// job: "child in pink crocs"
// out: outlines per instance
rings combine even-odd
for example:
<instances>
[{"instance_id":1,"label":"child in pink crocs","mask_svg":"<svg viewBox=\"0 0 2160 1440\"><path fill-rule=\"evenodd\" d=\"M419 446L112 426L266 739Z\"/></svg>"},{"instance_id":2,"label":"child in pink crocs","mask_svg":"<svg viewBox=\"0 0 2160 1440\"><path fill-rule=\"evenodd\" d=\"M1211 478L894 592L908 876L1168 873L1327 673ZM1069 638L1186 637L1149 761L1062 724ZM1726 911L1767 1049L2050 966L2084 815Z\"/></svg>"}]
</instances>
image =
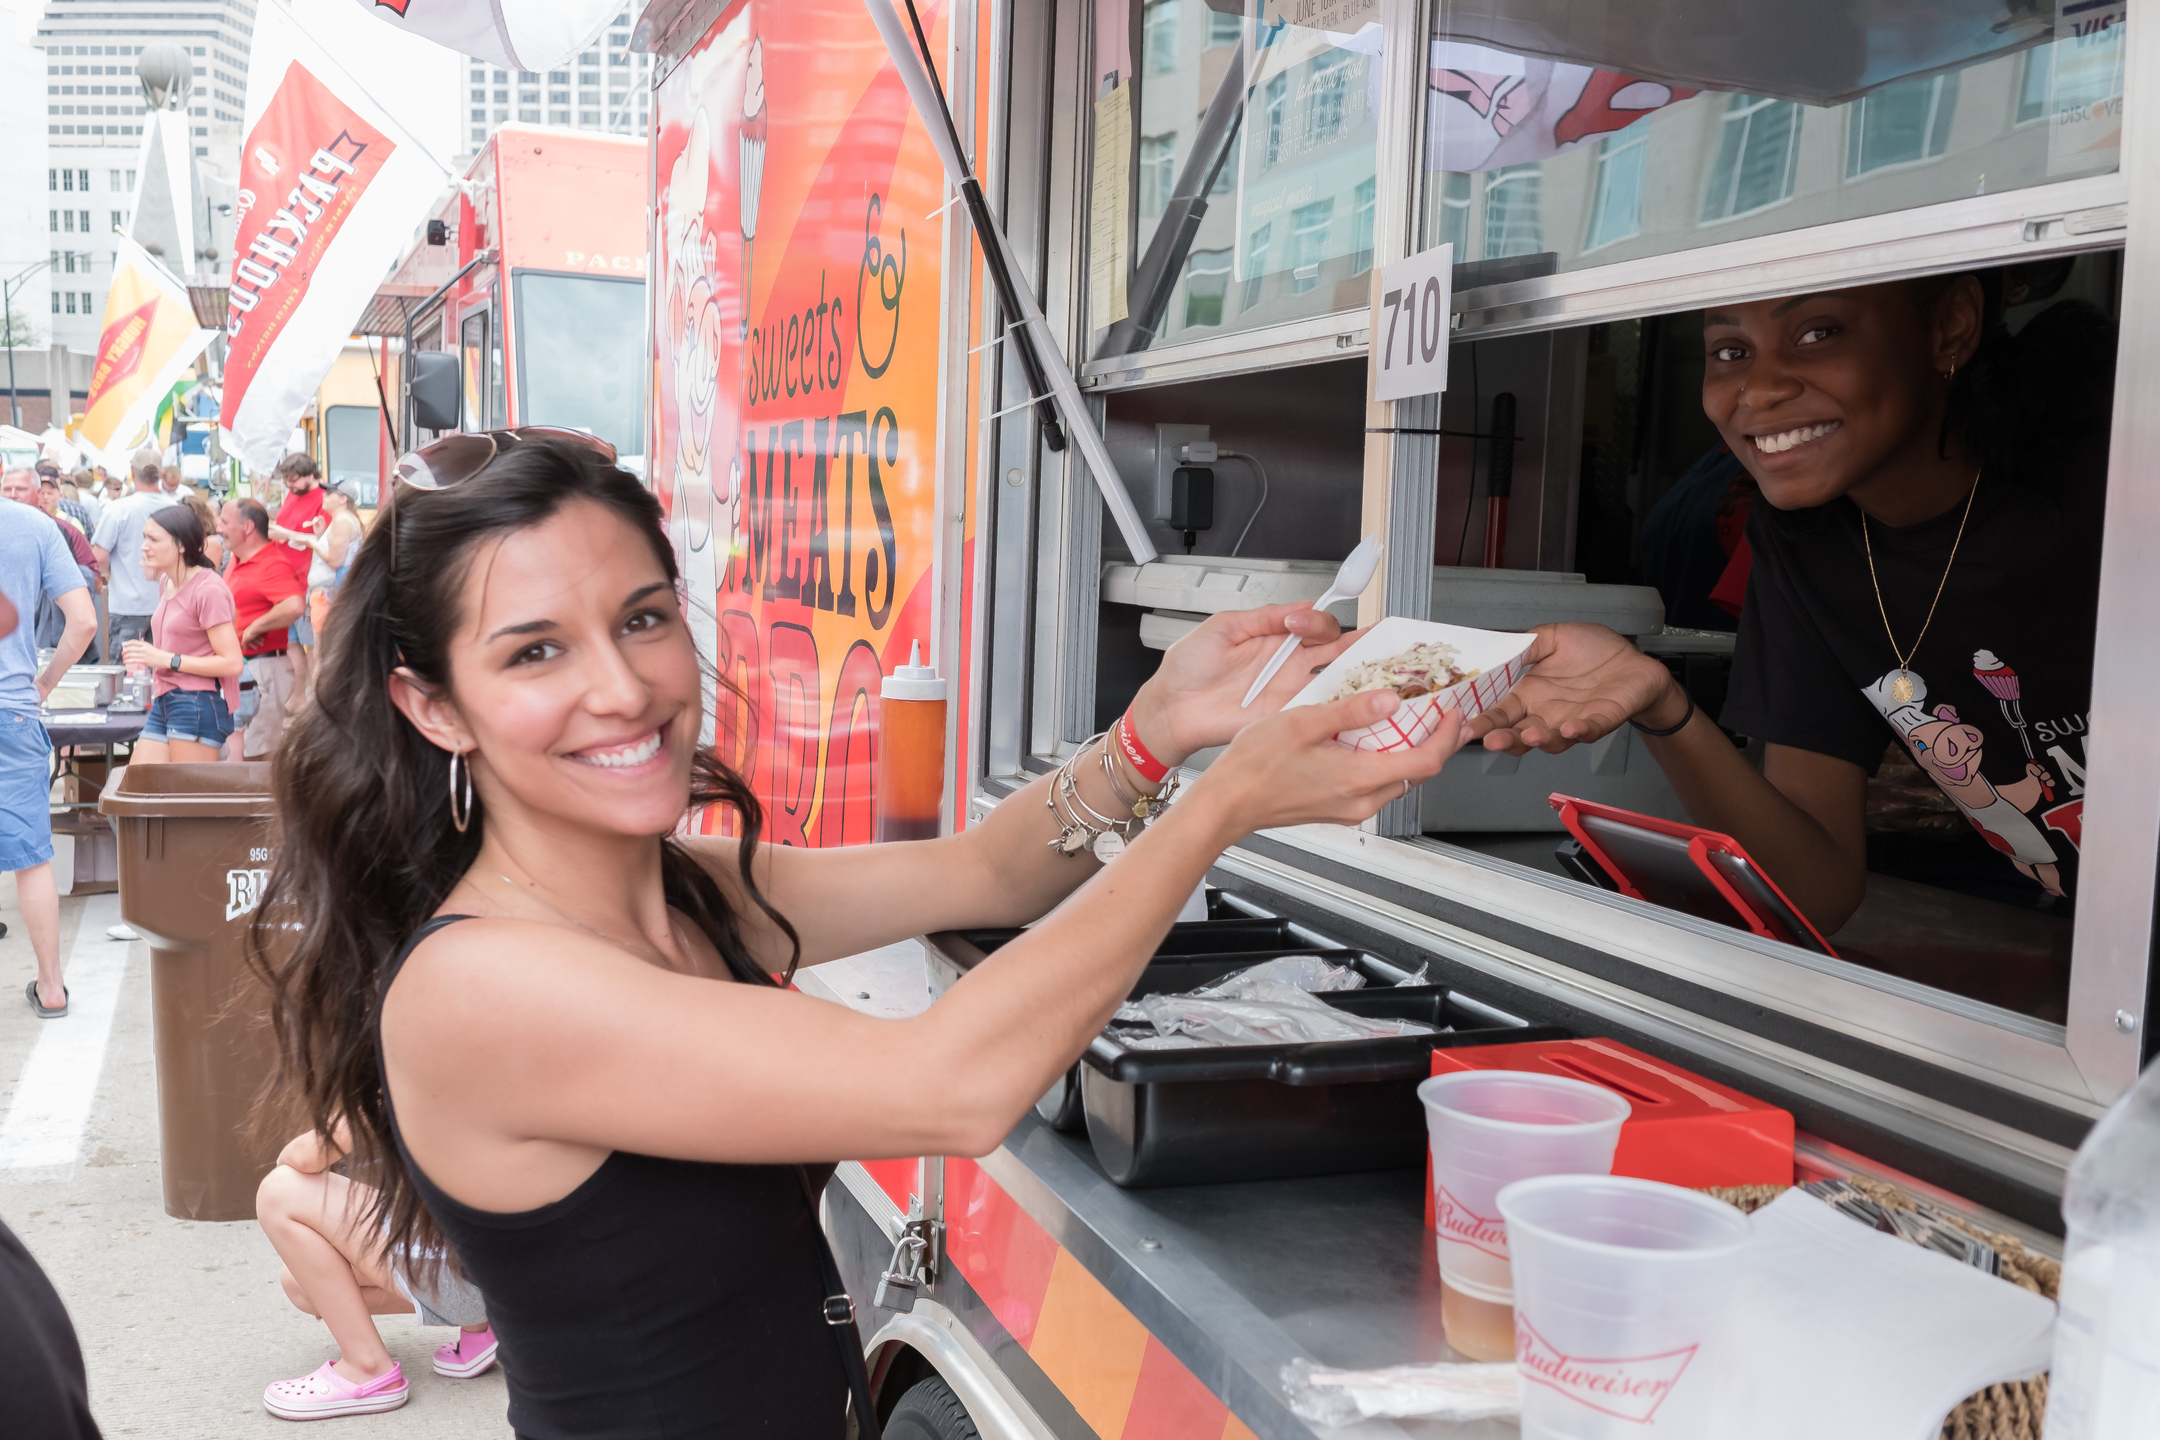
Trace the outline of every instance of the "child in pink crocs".
<instances>
[{"instance_id":1,"label":"child in pink crocs","mask_svg":"<svg viewBox=\"0 0 2160 1440\"><path fill-rule=\"evenodd\" d=\"M456 1342L435 1349L433 1369L446 1377L471 1379L494 1366L498 1347L480 1293L443 1257L431 1282L419 1282L409 1256L385 1249L381 1228L369 1219L376 1192L328 1169L345 1154L349 1142L342 1122L328 1140L310 1131L289 1142L257 1192L258 1221L284 1263L280 1283L296 1307L325 1321L342 1355L308 1375L272 1384L264 1392L265 1409L284 1419L303 1420L374 1413L401 1407L409 1397L409 1384L383 1344L372 1315L417 1312L423 1324L460 1326Z\"/></svg>"}]
</instances>

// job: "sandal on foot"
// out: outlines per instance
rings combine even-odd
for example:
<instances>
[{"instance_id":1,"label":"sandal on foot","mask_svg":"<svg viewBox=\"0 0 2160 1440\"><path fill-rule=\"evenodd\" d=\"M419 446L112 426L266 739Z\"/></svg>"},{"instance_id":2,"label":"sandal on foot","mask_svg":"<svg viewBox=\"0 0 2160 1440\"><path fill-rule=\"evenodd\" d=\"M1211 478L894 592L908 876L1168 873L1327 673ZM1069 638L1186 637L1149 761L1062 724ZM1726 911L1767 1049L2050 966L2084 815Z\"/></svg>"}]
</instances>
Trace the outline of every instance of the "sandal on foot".
<instances>
[{"instance_id":1,"label":"sandal on foot","mask_svg":"<svg viewBox=\"0 0 2160 1440\"><path fill-rule=\"evenodd\" d=\"M290 1420L307 1420L384 1412L404 1406L409 1397L409 1386L396 1362L384 1375L360 1385L347 1380L335 1370L333 1362L326 1362L309 1376L273 1383L264 1392L264 1407L273 1415Z\"/></svg>"},{"instance_id":2,"label":"sandal on foot","mask_svg":"<svg viewBox=\"0 0 2160 1440\"><path fill-rule=\"evenodd\" d=\"M37 982L33 980L26 985L26 995L33 1010L39 1019L49 1019L65 1017L69 1009L69 997L66 989L63 985L63 1004L55 1008L48 1008L40 1001L37 991Z\"/></svg>"},{"instance_id":3,"label":"sandal on foot","mask_svg":"<svg viewBox=\"0 0 2160 1440\"><path fill-rule=\"evenodd\" d=\"M433 1355L433 1368L437 1374L452 1378L473 1378L490 1369L496 1361L499 1342L491 1328L478 1332L462 1332L456 1342L436 1348Z\"/></svg>"}]
</instances>

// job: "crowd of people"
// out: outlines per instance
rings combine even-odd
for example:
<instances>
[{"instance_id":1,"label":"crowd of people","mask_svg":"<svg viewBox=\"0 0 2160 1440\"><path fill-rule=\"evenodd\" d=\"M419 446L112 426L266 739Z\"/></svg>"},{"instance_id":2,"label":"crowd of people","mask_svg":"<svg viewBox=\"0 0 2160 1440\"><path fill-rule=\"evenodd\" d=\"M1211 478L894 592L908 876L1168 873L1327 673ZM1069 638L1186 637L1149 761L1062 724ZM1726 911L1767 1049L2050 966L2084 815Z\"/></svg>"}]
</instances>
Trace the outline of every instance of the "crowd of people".
<instances>
[{"instance_id":1,"label":"crowd of people","mask_svg":"<svg viewBox=\"0 0 2160 1440\"><path fill-rule=\"evenodd\" d=\"M52 460L0 473L0 494L27 550L9 568L9 592L24 620L0 654L0 706L22 731L0 756L8 817L0 819L0 864L29 876L24 894L25 923L40 965L28 997L41 1018L67 1013L56 953L57 889L50 871L50 744L37 712L71 665L104 661L151 678L148 711L128 763L265 761L274 754L288 717L306 700L307 657L362 535L357 499L352 489L324 485L315 461L303 452L287 456L257 489L263 498L232 496L215 508L157 449L133 454L123 478L98 469L67 474ZM31 684L40 651L53 652L50 684ZM59 569L45 573L46 550L65 557ZM118 941L137 937L121 923L107 932ZM76 612L86 606L90 617L78 634Z\"/></svg>"}]
</instances>

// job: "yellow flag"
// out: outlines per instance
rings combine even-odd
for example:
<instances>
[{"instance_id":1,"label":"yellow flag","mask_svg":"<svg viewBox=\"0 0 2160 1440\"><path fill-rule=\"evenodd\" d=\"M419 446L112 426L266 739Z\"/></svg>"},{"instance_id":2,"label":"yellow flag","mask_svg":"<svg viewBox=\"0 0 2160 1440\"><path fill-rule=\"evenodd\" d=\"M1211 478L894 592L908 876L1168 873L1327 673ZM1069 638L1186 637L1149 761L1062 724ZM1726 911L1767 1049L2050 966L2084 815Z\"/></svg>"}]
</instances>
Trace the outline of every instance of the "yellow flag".
<instances>
[{"instance_id":1,"label":"yellow flag","mask_svg":"<svg viewBox=\"0 0 2160 1440\"><path fill-rule=\"evenodd\" d=\"M146 437L156 409L217 332L198 325L185 287L134 241L116 236L120 248L109 292L101 335L98 341L80 435L83 442L109 468L125 468L128 452Z\"/></svg>"}]
</instances>

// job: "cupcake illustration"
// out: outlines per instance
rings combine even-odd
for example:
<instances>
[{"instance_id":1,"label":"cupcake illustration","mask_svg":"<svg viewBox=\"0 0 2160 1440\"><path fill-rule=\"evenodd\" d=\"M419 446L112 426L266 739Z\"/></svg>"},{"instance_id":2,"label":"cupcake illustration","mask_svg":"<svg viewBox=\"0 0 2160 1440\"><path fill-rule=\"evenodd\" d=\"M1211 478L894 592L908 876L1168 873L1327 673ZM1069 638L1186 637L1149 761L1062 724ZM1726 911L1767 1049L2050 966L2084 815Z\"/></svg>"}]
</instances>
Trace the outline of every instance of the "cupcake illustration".
<instances>
[{"instance_id":1,"label":"cupcake illustration","mask_svg":"<svg viewBox=\"0 0 2160 1440\"><path fill-rule=\"evenodd\" d=\"M767 140L766 98L761 37L751 43L746 74L739 141L738 197L743 249L741 272L741 338L747 337L751 299L752 261Z\"/></svg>"}]
</instances>

